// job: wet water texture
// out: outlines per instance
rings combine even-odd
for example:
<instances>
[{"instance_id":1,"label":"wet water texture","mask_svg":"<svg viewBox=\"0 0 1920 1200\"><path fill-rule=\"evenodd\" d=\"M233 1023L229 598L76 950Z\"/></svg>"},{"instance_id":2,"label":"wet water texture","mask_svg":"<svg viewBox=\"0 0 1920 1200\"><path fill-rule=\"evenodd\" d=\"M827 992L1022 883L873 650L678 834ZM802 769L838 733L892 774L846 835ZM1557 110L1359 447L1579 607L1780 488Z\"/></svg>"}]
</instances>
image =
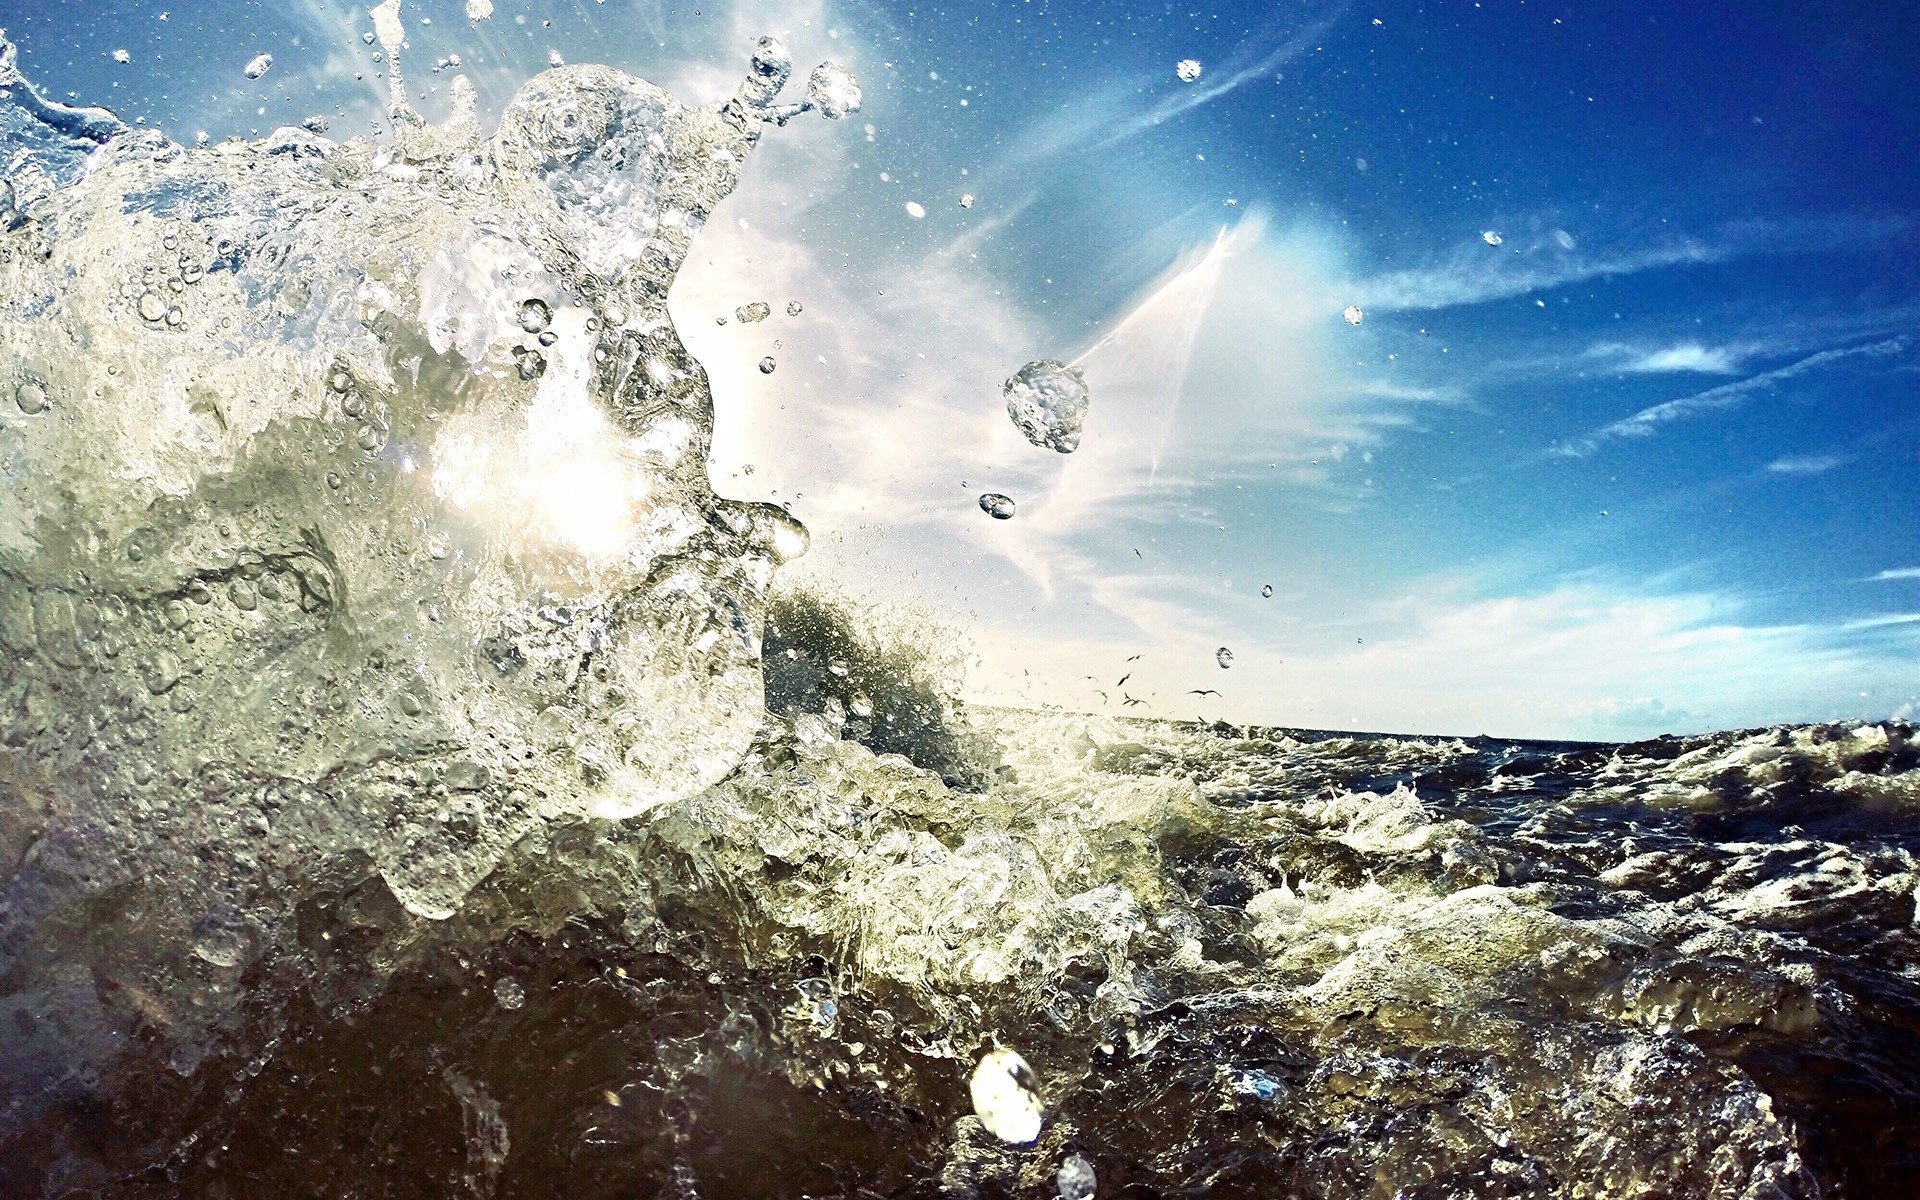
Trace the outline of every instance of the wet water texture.
<instances>
[{"instance_id":1,"label":"wet water texture","mask_svg":"<svg viewBox=\"0 0 1920 1200\"><path fill-rule=\"evenodd\" d=\"M763 39L733 99L698 109L611 69L561 66L528 82L487 137L456 78L454 118L431 126L408 108L394 57L393 143L334 142L307 129L191 150L33 91L0 45L0 141L9 171L0 235L0 644L0 1195L63 1197L1401 1197L1907 1197L1920 1192L1920 962L1915 959L1920 736L1905 724L1793 727L1603 747L1213 727L962 705L963 640L775 582L808 536L782 509L716 497L706 474L713 398L666 316L665 295L703 219L736 184L760 136L797 117L857 110L858 84L828 63L787 103L790 58ZM1038 444L1071 451L1087 406L1076 377L1012 396L1010 416ZM403 48L398 3L374 12L389 57Z\"/></svg>"}]
</instances>

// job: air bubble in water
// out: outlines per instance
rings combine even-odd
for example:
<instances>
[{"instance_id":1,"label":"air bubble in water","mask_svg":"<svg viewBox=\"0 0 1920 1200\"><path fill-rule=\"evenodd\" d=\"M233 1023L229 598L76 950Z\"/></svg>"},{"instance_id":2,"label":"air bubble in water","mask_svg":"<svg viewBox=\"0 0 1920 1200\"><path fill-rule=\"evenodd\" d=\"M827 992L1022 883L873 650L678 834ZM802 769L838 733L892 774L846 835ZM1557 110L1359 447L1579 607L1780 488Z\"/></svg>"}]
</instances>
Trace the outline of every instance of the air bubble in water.
<instances>
[{"instance_id":1,"label":"air bubble in water","mask_svg":"<svg viewBox=\"0 0 1920 1200\"><path fill-rule=\"evenodd\" d=\"M1350 325L1358 326L1364 318L1363 310L1358 305L1347 305L1342 312L1343 319Z\"/></svg>"},{"instance_id":2,"label":"air bubble in water","mask_svg":"<svg viewBox=\"0 0 1920 1200\"><path fill-rule=\"evenodd\" d=\"M1037 1076L1020 1054L1001 1048L990 1051L981 1058L970 1080L970 1093L975 1114L987 1130L1001 1140L1010 1144L1030 1144L1038 1138L1042 1123L1042 1110Z\"/></svg>"},{"instance_id":3,"label":"air bubble in water","mask_svg":"<svg viewBox=\"0 0 1920 1200\"><path fill-rule=\"evenodd\" d=\"M1231 668L1234 662L1234 655L1230 648L1222 646L1217 649L1215 657L1218 664L1222 669Z\"/></svg>"},{"instance_id":4,"label":"air bubble in water","mask_svg":"<svg viewBox=\"0 0 1920 1200\"><path fill-rule=\"evenodd\" d=\"M759 371L763 374L770 374L774 372L776 368L776 361L772 356L762 357L758 364Z\"/></svg>"},{"instance_id":5,"label":"air bubble in water","mask_svg":"<svg viewBox=\"0 0 1920 1200\"><path fill-rule=\"evenodd\" d=\"M1176 65L1176 73L1181 81L1189 83L1193 82L1199 78L1203 69L1200 63L1193 59L1183 59Z\"/></svg>"},{"instance_id":6,"label":"air bubble in water","mask_svg":"<svg viewBox=\"0 0 1920 1200\"><path fill-rule=\"evenodd\" d=\"M141 318L149 322L158 323L164 320L167 314L167 306L163 298L154 292L148 291L141 294L137 302L137 309Z\"/></svg>"},{"instance_id":7,"label":"air bubble in water","mask_svg":"<svg viewBox=\"0 0 1920 1200\"><path fill-rule=\"evenodd\" d=\"M21 412L28 415L35 415L45 410L48 405L48 398L44 387L36 381L29 380L20 384L15 391L15 403Z\"/></svg>"},{"instance_id":8,"label":"air bubble in water","mask_svg":"<svg viewBox=\"0 0 1920 1200\"><path fill-rule=\"evenodd\" d=\"M551 323L552 315L551 307L543 300L536 298L530 298L523 301L519 307L517 315L518 324L523 331L536 334L546 330Z\"/></svg>"},{"instance_id":9,"label":"air bubble in water","mask_svg":"<svg viewBox=\"0 0 1920 1200\"><path fill-rule=\"evenodd\" d=\"M510 975L499 979L494 986L493 993L500 1008L510 1011L520 1009L524 1003L525 997L524 987Z\"/></svg>"},{"instance_id":10,"label":"air bubble in water","mask_svg":"<svg viewBox=\"0 0 1920 1200\"><path fill-rule=\"evenodd\" d=\"M1090 403L1090 394L1080 369L1052 360L1039 360L1026 365L1004 383L1003 390L1009 416L1032 445L1070 454L1080 446L1085 417Z\"/></svg>"},{"instance_id":11,"label":"air bubble in water","mask_svg":"<svg viewBox=\"0 0 1920 1200\"><path fill-rule=\"evenodd\" d=\"M829 62L816 67L809 78L806 91L806 101L825 117L832 119L840 119L858 110L861 104L861 90L853 75L842 66Z\"/></svg>"},{"instance_id":12,"label":"air bubble in water","mask_svg":"<svg viewBox=\"0 0 1920 1200\"><path fill-rule=\"evenodd\" d=\"M771 312L771 308L766 302L756 301L739 307L735 312L735 317L741 324L757 323L767 318Z\"/></svg>"},{"instance_id":13,"label":"air bubble in water","mask_svg":"<svg viewBox=\"0 0 1920 1200\"><path fill-rule=\"evenodd\" d=\"M1016 505L1013 499L1003 494L990 492L982 494L979 498L979 505L982 510L994 518L1000 520L1010 519L1014 516Z\"/></svg>"},{"instance_id":14,"label":"air bubble in water","mask_svg":"<svg viewBox=\"0 0 1920 1200\"><path fill-rule=\"evenodd\" d=\"M273 56L269 53L260 53L253 58L244 66L244 74L249 79L259 79L270 69L273 63Z\"/></svg>"},{"instance_id":15,"label":"air bubble in water","mask_svg":"<svg viewBox=\"0 0 1920 1200\"><path fill-rule=\"evenodd\" d=\"M1091 1200L1096 1191L1097 1179L1094 1167L1087 1159L1077 1153L1064 1159L1056 1177L1056 1189L1061 1200Z\"/></svg>"}]
</instances>

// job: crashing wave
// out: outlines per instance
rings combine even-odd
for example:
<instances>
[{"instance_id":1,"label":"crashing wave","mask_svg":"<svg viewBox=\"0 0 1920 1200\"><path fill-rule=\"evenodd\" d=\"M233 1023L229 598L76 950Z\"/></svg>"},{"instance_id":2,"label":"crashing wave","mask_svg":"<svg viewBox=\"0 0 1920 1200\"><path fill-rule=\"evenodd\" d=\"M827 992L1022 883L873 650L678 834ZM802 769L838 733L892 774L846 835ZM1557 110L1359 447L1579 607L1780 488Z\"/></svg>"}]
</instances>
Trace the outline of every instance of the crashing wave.
<instances>
[{"instance_id":1,"label":"crashing wave","mask_svg":"<svg viewBox=\"0 0 1920 1200\"><path fill-rule=\"evenodd\" d=\"M1920 738L1907 726L1792 729L1615 747L1399 739L968 710L955 701L953 638L875 635L868 613L771 584L806 535L782 510L716 498L706 476L712 398L664 310L674 271L769 123L858 105L850 76L823 65L801 104L779 103L788 56L764 40L736 97L702 109L605 67L557 67L525 85L487 138L461 85L448 123L423 122L394 83L393 144L335 143L304 129L196 150L40 96L0 59L0 143L10 181L0 239L0 642L0 1191L8 1195L823 1196L1793 1197L1906 1194L1920 1167L1904 1134L1920 1111L1913 815L1920 806ZM402 49L397 2L375 11L386 52Z\"/></svg>"}]
</instances>

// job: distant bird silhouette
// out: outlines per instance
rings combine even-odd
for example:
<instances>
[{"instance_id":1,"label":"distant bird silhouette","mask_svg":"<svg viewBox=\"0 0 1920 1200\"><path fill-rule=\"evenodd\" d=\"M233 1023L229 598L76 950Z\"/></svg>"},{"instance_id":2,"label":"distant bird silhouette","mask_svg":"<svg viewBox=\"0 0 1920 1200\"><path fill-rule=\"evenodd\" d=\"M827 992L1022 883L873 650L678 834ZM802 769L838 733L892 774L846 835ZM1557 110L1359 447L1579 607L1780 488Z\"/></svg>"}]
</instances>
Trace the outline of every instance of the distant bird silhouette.
<instances>
[{"instance_id":1,"label":"distant bird silhouette","mask_svg":"<svg viewBox=\"0 0 1920 1200\"><path fill-rule=\"evenodd\" d=\"M1123 693L1123 706L1129 706L1142 705L1144 701L1132 697Z\"/></svg>"},{"instance_id":2,"label":"distant bird silhouette","mask_svg":"<svg viewBox=\"0 0 1920 1200\"><path fill-rule=\"evenodd\" d=\"M1219 696L1220 692L1215 689L1196 689L1188 692L1187 694L1202 696L1212 695L1213 696Z\"/></svg>"},{"instance_id":3,"label":"distant bird silhouette","mask_svg":"<svg viewBox=\"0 0 1920 1200\"><path fill-rule=\"evenodd\" d=\"M1115 685L1117 687L1124 685L1131 677L1131 673L1128 673L1121 678Z\"/></svg>"}]
</instances>

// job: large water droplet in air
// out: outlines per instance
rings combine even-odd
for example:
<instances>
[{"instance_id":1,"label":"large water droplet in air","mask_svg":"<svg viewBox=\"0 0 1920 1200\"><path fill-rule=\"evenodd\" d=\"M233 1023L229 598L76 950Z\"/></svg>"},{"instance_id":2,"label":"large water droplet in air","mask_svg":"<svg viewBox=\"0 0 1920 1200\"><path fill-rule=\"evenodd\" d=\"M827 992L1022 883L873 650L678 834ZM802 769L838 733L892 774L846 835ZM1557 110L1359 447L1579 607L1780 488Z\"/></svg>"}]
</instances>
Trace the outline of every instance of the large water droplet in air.
<instances>
[{"instance_id":1,"label":"large water droplet in air","mask_svg":"<svg viewBox=\"0 0 1920 1200\"><path fill-rule=\"evenodd\" d=\"M1010 519L1014 516L1016 505L1013 499L1003 494L990 492L982 494L979 498L979 505L982 510L994 518L1000 520Z\"/></svg>"},{"instance_id":2,"label":"large water droplet in air","mask_svg":"<svg viewBox=\"0 0 1920 1200\"><path fill-rule=\"evenodd\" d=\"M758 364L759 371L763 374L771 374L776 370L777 362L772 356L762 357Z\"/></svg>"},{"instance_id":3,"label":"large water droplet in air","mask_svg":"<svg viewBox=\"0 0 1920 1200\"><path fill-rule=\"evenodd\" d=\"M862 98L861 90L854 76L842 66L829 62L816 67L809 78L806 91L806 101L825 117L838 120L859 110Z\"/></svg>"},{"instance_id":4,"label":"large water droplet in air","mask_svg":"<svg viewBox=\"0 0 1920 1200\"><path fill-rule=\"evenodd\" d=\"M1348 324L1358 326L1364 318L1364 311L1357 305L1348 305L1343 309L1342 316Z\"/></svg>"},{"instance_id":5,"label":"large water droplet in air","mask_svg":"<svg viewBox=\"0 0 1920 1200\"><path fill-rule=\"evenodd\" d=\"M1183 59L1176 65L1176 73L1181 81L1190 83L1196 81L1202 73L1203 68L1197 60L1191 59Z\"/></svg>"},{"instance_id":6,"label":"large water droplet in air","mask_svg":"<svg viewBox=\"0 0 1920 1200\"><path fill-rule=\"evenodd\" d=\"M1230 648L1222 646L1216 650L1216 661L1222 669L1232 668L1234 661L1234 655Z\"/></svg>"},{"instance_id":7,"label":"large water droplet in air","mask_svg":"<svg viewBox=\"0 0 1920 1200\"><path fill-rule=\"evenodd\" d=\"M771 314L771 308L766 302L754 301L740 307L735 312L735 319L744 324L756 323L765 319Z\"/></svg>"},{"instance_id":8,"label":"large water droplet in air","mask_svg":"<svg viewBox=\"0 0 1920 1200\"><path fill-rule=\"evenodd\" d=\"M1274 588L1270 585L1263 585L1260 591L1261 598L1271 598L1274 593Z\"/></svg>"},{"instance_id":9,"label":"large water droplet in air","mask_svg":"<svg viewBox=\"0 0 1920 1200\"><path fill-rule=\"evenodd\" d=\"M273 64L273 56L269 53L260 53L253 58L244 66L244 74L249 79L258 79L265 75Z\"/></svg>"},{"instance_id":10,"label":"large water droplet in air","mask_svg":"<svg viewBox=\"0 0 1920 1200\"><path fill-rule=\"evenodd\" d=\"M1490 246L1497 246L1501 245L1504 239L1498 232L1491 230L1485 230L1481 236L1483 241Z\"/></svg>"},{"instance_id":11,"label":"large water droplet in air","mask_svg":"<svg viewBox=\"0 0 1920 1200\"><path fill-rule=\"evenodd\" d=\"M1006 381L1003 389L1009 416L1031 444L1068 454L1078 448L1091 395L1080 370L1052 360L1040 360L1028 364Z\"/></svg>"},{"instance_id":12,"label":"large water droplet in air","mask_svg":"<svg viewBox=\"0 0 1920 1200\"><path fill-rule=\"evenodd\" d=\"M975 1114L990 1133L1009 1144L1030 1144L1038 1138L1042 1123L1042 1110L1037 1076L1019 1054L1004 1048L990 1051L980 1060L970 1080L970 1092Z\"/></svg>"}]
</instances>

